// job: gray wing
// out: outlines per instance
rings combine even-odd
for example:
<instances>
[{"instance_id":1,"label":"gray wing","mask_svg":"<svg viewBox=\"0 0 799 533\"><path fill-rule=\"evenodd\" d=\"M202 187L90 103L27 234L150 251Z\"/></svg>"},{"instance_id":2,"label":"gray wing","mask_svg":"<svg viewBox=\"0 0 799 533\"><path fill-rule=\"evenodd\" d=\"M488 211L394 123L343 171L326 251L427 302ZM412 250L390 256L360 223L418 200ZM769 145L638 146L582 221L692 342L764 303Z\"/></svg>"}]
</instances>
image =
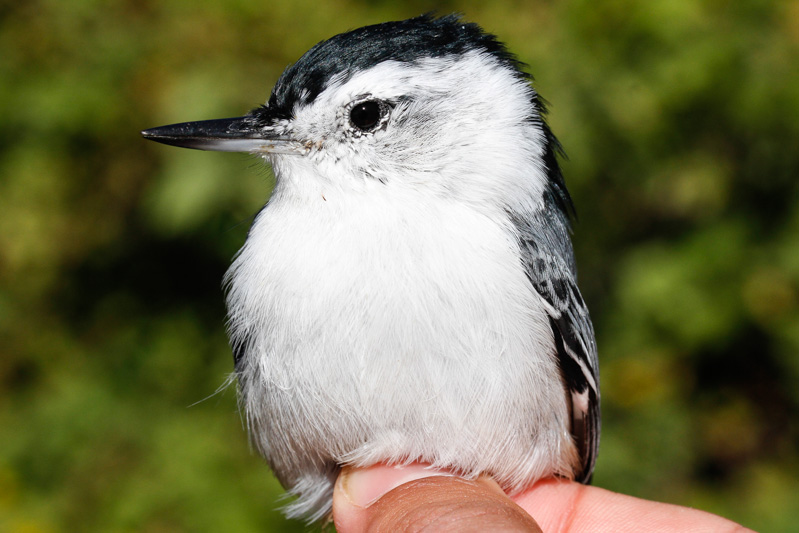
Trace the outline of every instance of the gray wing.
<instances>
[{"instance_id":1,"label":"gray wing","mask_svg":"<svg viewBox=\"0 0 799 533\"><path fill-rule=\"evenodd\" d=\"M556 239L551 227L536 225L542 231L535 231L534 224L520 224L517 218L516 224L522 258L527 277L537 292L546 302L561 374L571 406L572 421L571 432L582 461L582 470L576 474L576 480L585 483L590 483L598 449L600 426L598 366L596 345L593 328L587 308L577 286L570 243L565 230L561 239Z\"/></svg>"}]
</instances>

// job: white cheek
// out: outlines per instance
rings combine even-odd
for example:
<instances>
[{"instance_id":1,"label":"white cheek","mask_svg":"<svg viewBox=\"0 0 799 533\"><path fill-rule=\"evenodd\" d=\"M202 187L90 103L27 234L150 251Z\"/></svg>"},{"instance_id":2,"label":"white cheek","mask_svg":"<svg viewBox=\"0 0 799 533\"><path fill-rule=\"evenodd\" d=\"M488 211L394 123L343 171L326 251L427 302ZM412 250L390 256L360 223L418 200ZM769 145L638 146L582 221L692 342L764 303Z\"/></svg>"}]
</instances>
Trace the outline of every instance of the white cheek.
<instances>
[{"instance_id":1,"label":"white cheek","mask_svg":"<svg viewBox=\"0 0 799 533\"><path fill-rule=\"evenodd\" d=\"M385 62L349 77L333 80L311 105L296 111L294 132L320 149L308 159L315 166L303 172L320 186L362 189L368 180L415 188L426 194L445 194L475 205L487 204L530 207L540 201L547 182L546 170L541 162L545 141L540 127L530 121L530 103L534 93L527 83L487 54L467 53L455 60L425 59L413 63ZM361 136L354 135L347 114L349 104L366 94L397 104L385 129Z\"/></svg>"}]
</instances>

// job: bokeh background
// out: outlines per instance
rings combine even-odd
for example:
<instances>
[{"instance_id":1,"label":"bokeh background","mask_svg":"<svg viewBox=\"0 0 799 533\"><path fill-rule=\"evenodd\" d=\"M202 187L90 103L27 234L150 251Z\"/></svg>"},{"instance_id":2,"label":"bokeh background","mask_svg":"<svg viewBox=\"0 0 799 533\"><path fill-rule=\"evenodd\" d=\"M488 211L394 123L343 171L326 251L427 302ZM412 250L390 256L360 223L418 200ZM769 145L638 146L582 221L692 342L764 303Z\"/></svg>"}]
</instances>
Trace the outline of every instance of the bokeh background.
<instances>
[{"instance_id":1,"label":"bokeh background","mask_svg":"<svg viewBox=\"0 0 799 533\"><path fill-rule=\"evenodd\" d=\"M604 425L595 484L632 495L707 509L762 531L796 532L799 495L799 2L754 0L619 0L396 2L343 0L226 1L32 0L0 4L0 530L12 532L109 531L303 531L302 523L285 521L276 510L281 489L246 441L233 388L221 388L233 366L224 331L222 275L273 184L272 173L253 156L180 150L142 141L138 130L166 123L240 115L265 100L280 71L313 44L342 30L430 11L459 11L498 35L532 69L540 93L551 102L549 121L571 157L563 166L578 209L575 240L583 290L595 320L601 359Z\"/></svg>"}]
</instances>

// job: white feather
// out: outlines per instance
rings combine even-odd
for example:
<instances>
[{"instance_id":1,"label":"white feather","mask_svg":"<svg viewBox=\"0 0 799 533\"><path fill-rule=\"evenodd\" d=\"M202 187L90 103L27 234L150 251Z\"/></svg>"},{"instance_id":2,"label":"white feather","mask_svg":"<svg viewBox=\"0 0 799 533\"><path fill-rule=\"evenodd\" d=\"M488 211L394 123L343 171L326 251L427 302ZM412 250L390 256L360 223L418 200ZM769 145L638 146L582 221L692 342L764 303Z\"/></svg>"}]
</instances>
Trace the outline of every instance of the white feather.
<instances>
[{"instance_id":1,"label":"white feather","mask_svg":"<svg viewBox=\"0 0 799 533\"><path fill-rule=\"evenodd\" d=\"M295 515L320 516L329 511L331 489L339 465L422 461L472 476L487 472L508 490L519 490L539 478L554 475L570 476L579 460L569 432L570 416L557 364L546 305L527 280L507 212L532 214L541 208L546 176L542 165L544 134L530 116L532 88L489 54L473 52L454 59L432 58L409 64L388 61L328 86L310 105L294 109L290 133L314 146L309 156L270 155L278 180L273 196L255 221L246 243L227 275L232 341L248 341L238 373L252 438L280 479L298 498L290 510ZM386 127L368 136L348 134L348 104L365 96L397 102Z\"/></svg>"}]
</instances>

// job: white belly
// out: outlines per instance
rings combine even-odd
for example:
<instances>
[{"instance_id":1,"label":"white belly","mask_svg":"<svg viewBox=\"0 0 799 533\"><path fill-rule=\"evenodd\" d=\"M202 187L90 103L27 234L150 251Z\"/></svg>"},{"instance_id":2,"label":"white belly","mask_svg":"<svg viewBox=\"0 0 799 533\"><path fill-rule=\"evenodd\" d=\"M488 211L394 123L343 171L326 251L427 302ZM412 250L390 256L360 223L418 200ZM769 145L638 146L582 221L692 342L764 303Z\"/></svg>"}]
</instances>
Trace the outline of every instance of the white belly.
<instances>
[{"instance_id":1,"label":"white belly","mask_svg":"<svg viewBox=\"0 0 799 533\"><path fill-rule=\"evenodd\" d=\"M296 514L325 512L338 464L421 461L475 475L487 472L508 489L518 489L541 477L570 473L577 457L569 433L568 408L560 380L547 315L524 273L511 235L499 224L471 209L438 199L434 206L396 202L387 196L341 204L338 198L299 205L274 199L257 218L247 242L231 269L229 301L232 337L251 339L238 372L253 439L286 487L301 496L295 505ZM413 212L401 211L396 205L414 205Z\"/></svg>"}]
</instances>

